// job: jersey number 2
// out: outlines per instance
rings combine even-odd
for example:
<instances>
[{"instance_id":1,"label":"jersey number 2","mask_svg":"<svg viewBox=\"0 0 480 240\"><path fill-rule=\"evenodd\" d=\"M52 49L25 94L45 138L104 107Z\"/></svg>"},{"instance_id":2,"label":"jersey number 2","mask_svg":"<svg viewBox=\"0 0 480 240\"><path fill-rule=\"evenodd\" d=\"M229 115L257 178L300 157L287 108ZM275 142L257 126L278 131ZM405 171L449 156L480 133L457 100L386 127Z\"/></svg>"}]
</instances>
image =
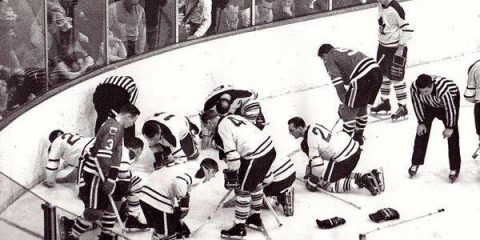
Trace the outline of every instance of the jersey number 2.
<instances>
[{"instance_id":1,"label":"jersey number 2","mask_svg":"<svg viewBox=\"0 0 480 240\"><path fill-rule=\"evenodd\" d=\"M61 138L65 140L66 138L66 142L70 145L72 146L81 139L81 138L74 135L70 133L66 133L61 136Z\"/></svg>"},{"instance_id":2,"label":"jersey number 2","mask_svg":"<svg viewBox=\"0 0 480 240\"><path fill-rule=\"evenodd\" d=\"M327 131L328 133L326 136L323 131L318 127L313 127L312 132L316 135L320 134L323 140L326 140L324 141L329 142L330 138L331 138L331 134L328 130L324 128L323 130Z\"/></svg>"}]
</instances>

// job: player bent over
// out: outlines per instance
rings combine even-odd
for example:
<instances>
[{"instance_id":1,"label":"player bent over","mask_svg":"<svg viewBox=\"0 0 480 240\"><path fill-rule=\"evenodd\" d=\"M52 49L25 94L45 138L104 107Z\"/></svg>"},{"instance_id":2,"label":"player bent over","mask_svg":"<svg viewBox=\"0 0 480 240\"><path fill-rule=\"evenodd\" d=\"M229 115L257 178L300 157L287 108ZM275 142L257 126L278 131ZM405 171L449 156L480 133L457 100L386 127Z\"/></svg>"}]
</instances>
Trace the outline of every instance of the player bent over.
<instances>
[{"instance_id":1,"label":"player bent over","mask_svg":"<svg viewBox=\"0 0 480 240\"><path fill-rule=\"evenodd\" d=\"M242 238L246 236L245 224L254 225L258 228L263 228L260 212L263 202L263 181L276 157L276 154L271 137L262 131L244 117L236 115L230 115L223 117L219 116L215 111L209 110L201 114L202 127L207 128L210 132L215 133L213 137L213 143L225 157L228 169L224 169L225 179L225 189L235 189L236 203L234 227L221 231L221 238Z\"/></svg>"},{"instance_id":2,"label":"player bent over","mask_svg":"<svg viewBox=\"0 0 480 240\"><path fill-rule=\"evenodd\" d=\"M195 133L198 133L198 127L193 124L185 116L180 116L165 112L160 112L154 114L146 119L142 129L142 133L147 140L150 148L153 151L155 160L154 168L157 169L165 163L170 166L187 162L187 160L191 160L196 159L199 155L199 151L196 145L194 138Z\"/></svg>"},{"instance_id":3,"label":"player bent over","mask_svg":"<svg viewBox=\"0 0 480 240\"><path fill-rule=\"evenodd\" d=\"M174 239L178 236L180 238L189 236L190 232L189 227L181 220L188 214L189 206L189 190L192 186L197 184L201 181L204 183L213 178L218 171L218 165L213 159L205 158L200 164L199 168L190 169L185 172L180 170L183 168L173 168L168 171L154 171L141 191L140 200L141 207L145 215L148 225L154 229L152 240L167 240Z\"/></svg>"},{"instance_id":4,"label":"player bent over","mask_svg":"<svg viewBox=\"0 0 480 240\"><path fill-rule=\"evenodd\" d=\"M50 145L48 149L48 160L45 168L46 180L42 183L47 187L54 187L56 183L77 182L77 184L81 181L78 173L82 166L83 161L81 161L82 157L93 145L95 138L85 137L75 134L69 133L65 133L61 130L55 130L50 133L49 137ZM66 169L65 171L69 171L68 168L72 168L64 177L57 177L58 172L61 170Z\"/></svg>"},{"instance_id":5,"label":"player bent over","mask_svg":"<svg viewBox=\"0 0 480 240\"><path fill-rule=\"evenodd\" d=\"M382 77L380 69L377 63L372 59L360 52L342 48L335 48L329 44L322 44L318 51L318 56L322 59L335 87L338 96L341 102L339 109L343 123L343 130L363 146L363 133L368 120L367 109L367 105L373 104L380 88L382 81Z\"/></svg>"},{"instance_id":6,"label":"player bent over","mask_svg":"<svg viewBox=\"0 0 480 240\"><path fill-rule=\"evenodd\" d=\"M109 196L114 192L118 176L122 153L124 129L133 125L140 113L134 105L127 103L120 110L117 116L108 119L103 123L99 130L94 144L86 158L82 173L85 183L80 188L80 197L86 206L82 216L76 219L73 229L67 233L65 239L72 240L78 239L82 233L91 228L93 222L101 219L102 223L102 231L99 240L109 240L115 238L112 231L116 217L109 201ZM96 166L98 161L100 169ZM102 181L101 173L105 180Z\"/></svg>"},{"instance_id":7,"label":"player bent over","mask_svg":"<svg viewBox=\"0 0 480 240\"><path fill-rule=\"evenodd\" d=\"M310 161L307 167L305 179L307 179L306 186L309 191L317 191L317 187L332 192L346 192L357 187L360 189L366 187L373 196L384 190L384 182L383 171L375 169L370 172L363 174L353 172L359 160L361 153L360 144L344 132L339 132L333 135L330 131L320 124L314 124L307 126L302 118L298 117L294 117L288 121L289 131L296 139L303 137L301 144L301 148L308 156Z\"/></svg>"},{"instance_id":8,"label":"player bent over","mask_svg":"<svg viewBox=\"0 0 480 240\"><path fill-rule=\"evenodd\" d=\"M266 124L265 119L260 104L257 100L258 94L252 90L247 90L235 88L229 85L221 85L213 90L208 96L205 102L203 112L210 110L214 110L218 114L222 116L233 114L242 116L250 121L262 130ZM202 138L202 146L208 145L213 133L209 133L204 127L200 135Z\"/></svg>"},{"instance_id":9,"label":"player bent over","mask_svg":"<svg viewBox=\"0 0 480 240\"><path fill-rule=\"evenodd\" d=\"M293 184L295 180L296 174L295 167L293 162L290 158L282 157L284 158L277 157L272 164L271 168L267 174L263 182L264 186L264 192L267 197L275 197L277 204L282 205L285 216L293 216L294 212L294 191Z\"/></svg>"}]
</instances>

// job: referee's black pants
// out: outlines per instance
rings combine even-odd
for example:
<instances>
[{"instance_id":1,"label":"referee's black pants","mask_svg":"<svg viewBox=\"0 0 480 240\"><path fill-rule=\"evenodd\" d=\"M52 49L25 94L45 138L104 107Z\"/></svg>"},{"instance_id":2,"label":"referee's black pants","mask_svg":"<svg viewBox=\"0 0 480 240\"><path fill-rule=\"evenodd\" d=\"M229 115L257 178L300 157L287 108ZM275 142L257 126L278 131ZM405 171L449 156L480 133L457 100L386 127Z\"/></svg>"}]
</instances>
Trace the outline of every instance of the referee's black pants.
<instances>
[{"instance_id":1,"label":"referee's black pants","mask_svg":"<svg viewBox=\"0 0 480 240\"><path fill-rule=\"evenodd\" d=\"M444 108L434 108L427 106L424 107L425 125L427 130L425 134L421 136L417 135L415 139L414 148L412 159L412 165L423 165L427 148L432 123L434 118L436 118L442 121L445 126L446 124L446 113ZM453 132L450 138L448 138L448 152L449 158L450 170L460 170L461 160L459 144L458 118L459 114L459 107L460 97L454 98L454 103L457 113L457 120L456 118L457 125L453 128Z\"/></svg>"}]
</instances>

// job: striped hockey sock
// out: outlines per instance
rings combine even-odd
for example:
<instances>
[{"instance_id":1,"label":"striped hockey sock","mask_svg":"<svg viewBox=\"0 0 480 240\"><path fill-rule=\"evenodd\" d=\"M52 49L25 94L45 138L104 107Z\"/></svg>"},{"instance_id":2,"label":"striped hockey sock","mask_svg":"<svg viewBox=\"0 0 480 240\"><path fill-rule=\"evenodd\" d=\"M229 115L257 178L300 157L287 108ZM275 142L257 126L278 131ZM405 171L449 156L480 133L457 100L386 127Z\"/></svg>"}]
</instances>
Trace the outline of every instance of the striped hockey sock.
<instances>
[{"instance_id":1,"label":"striped hockey sock","mask_svg":"<svg viewBox=\"0 0 480 240\"><path fill-rule=\"evenodd\" d=\"M252 201L251 204L251 213L260 213L261 209L263 205L263 186L261 183L251 194Z\"/></svg>"},{"instance_id":2,"label":"striped hockey sock","mask_svg":"<svg viewBox=\"0 0 480 240\"><path fill-rule=\"evenodd\" d=\"M73 236L78 237L80 237L83 233L92 228L92 224L91 222L81 218L77 218L76 220L73 228L72 231Z\"/></svg>"},{"instance_id":3,"label":"striped hockey sock","mask_svg":"<svg viewBox=\"0 0 480 240\"><path fill-rule=\"evenodd\" d=\"M392 83L391 80L385 77L384 76L381 86L380 91L381 95L381 99L384 100L385 100L389 99L391 84Z\"/></svg>"},{"instance_id":4,"label":"striped hockey sock","mask_svg":"<svg viewBox=\"0 0 480 240\"><path fill-rule=\"evenodd\" d=\"M343 131L350 135L351 137L353 134L355 129L356 121L357 120L352 120L344 122L343 127Z\"/></svg>"},{"instance_id":5,"label":"striped hockey sock","mask_svg":"<svg viewBox=\"0 0 480 240\"><path fill-rule=\"evenodd\" d=\"M402 105L406 105L407 103L407 96L406 83L403 81L397 81L395 82L394 83L394 87L397 99L399 104Z\"/></svg>"},{"instance_id":6,"label":"striped hockey sock","mask_svg":"<svg viewBox=\"0 0 480 240\"><path fill-rule=\"evenodd\" d=\"M249 216L251 200L251 196L249 192L239 190L235 189L236 203L235 202L236 207L235 212L235 223L238 224L245 224L245 222L248 216Z\"/></svg>"},{"instance_id":7,"label":"striped hockey sock","mask_svg":"<svg viewBox=\"0 0 480 240\"><path fill-rule=\"evenodd\" d=\"M102 224L102 228L101 232L108 235L114 235L113 231L114 225L116 221L116 217L115 213L105 211L101 219Z\"/></svg>"}]
</instances>

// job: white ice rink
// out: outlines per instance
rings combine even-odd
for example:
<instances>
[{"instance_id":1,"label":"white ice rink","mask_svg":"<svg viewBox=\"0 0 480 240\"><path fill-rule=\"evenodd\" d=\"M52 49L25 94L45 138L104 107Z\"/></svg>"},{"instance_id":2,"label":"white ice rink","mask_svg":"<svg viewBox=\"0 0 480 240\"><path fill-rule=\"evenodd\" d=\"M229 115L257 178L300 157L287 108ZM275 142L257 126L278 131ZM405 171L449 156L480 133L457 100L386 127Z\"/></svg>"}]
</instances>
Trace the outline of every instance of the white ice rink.
<instances>
[{"instance_id":1,"label":"white ice rink","mask_svg":"<svg viewBox=\"0 0 480 240\"><path fill-rule=\"evenodd\" d=\"M384 121L370 116L365 133L366 140L363 153L355 171L361 172L382 166L385 170L386 192L374 197L366 189L359 192L341 193L335 195L361 206L361 211L322 193L309 193L300 182L295 182L295 216L286 218L281 210L277 212L284 227L278 227L271 213L267 210L262 211L262 217L268 231L273 239L324 239L349 240L358 239L359 234L403 220L423 215L444 208L446 212L369 234L366 238L373 240L420 239L425 240L450 239L474 240L480 238L480 228L477 228L480 216L480 197L479 160L473 160L471 156L478 143L473 120L473 106L462 98L459 123L462 164L460 176L453 185L448 180L448 161L447 142L442 138L443 124L437 120L433 124L425 165L420 167L417 177L410 179L407 172L410 162L417 123L410 103L408 120L393 123L389 120ZM317 122L329 128L336 122L338 101L333 86L329 85L294 93L284 94L261 101L265 116L269 124L265 130L271 134L278 153L285 155L299 148L299 142L288 135L287 120L297 114L310 123ZM479 47L470 51L454 51L437 57L432 53L431 61L411 63L406 76L408 86L421 73L437 74L453 79L458 85L462 93L465 89L468 66L480 57ZM40 201L27 193L3 213L0 217L30 230L30 233L23 232L0 220L0 240L8 233L9 238L36 239L35 234L43 235L42 231ZM463 8L477 8L476 22L464 22L473 26L469 30L478 32L480 7L476 1L457 1L472 4L459 8L456 1L436 0L414 0L403 4L407 13L414 12L409 20L420 28L429 24L442 23L448 20L436 18L441 11L454 10L460 14ZM213 181L192 190L190 211L185 221L193 231L209 215L226 191L223 187L223 177L220 172ZM78 214L83 210L82 205L71 185L57 185L57 189L47 189L39 184L33 191L52 203ZM221 208L214 217L193 239L219 239L221 229L231 228L234 215L234 208ZM376 224L369 220L368 215L384 207L392 207L401 214L400 220ZM326 219L336 216L346 218L346 224L330 230L321 230L316 226L315 219ZM301 152L291 156L296 163L297 175L303 177L307 158ZM349 15L375 16L377 9L366 9ZM247 239L265 239L261 233L248 229ZM150 239L150 233L127 234L130 239ZM364 43L369 49L357 49L369 53L375 53L376 44ZM211 150L201 152L203 156L217 157L217 153ZM413 38L436 36L428 36L416 30ZM449 52L449 46L439 45L437 50ZM429 54L413 47L412 54ZM23 221L30 216L35 216L34 221ZM427 14L417 14L421 7ZM451 36L451 45L455 43L455 36ZM341 130L341 124L337 124L336 131ZM344 15L331 17L342 19ZM455 14L444 17L456 18ZM372 19L368 19L369 24L375 23ZM319 59L318 66L324 68ZM377 40L372 35L372 43ZM138 173L145 176L145 172Z\"/></svg>"}]
</instances>

